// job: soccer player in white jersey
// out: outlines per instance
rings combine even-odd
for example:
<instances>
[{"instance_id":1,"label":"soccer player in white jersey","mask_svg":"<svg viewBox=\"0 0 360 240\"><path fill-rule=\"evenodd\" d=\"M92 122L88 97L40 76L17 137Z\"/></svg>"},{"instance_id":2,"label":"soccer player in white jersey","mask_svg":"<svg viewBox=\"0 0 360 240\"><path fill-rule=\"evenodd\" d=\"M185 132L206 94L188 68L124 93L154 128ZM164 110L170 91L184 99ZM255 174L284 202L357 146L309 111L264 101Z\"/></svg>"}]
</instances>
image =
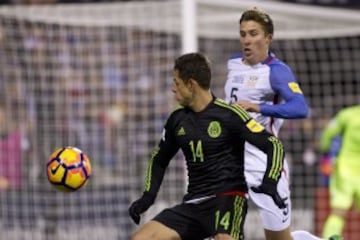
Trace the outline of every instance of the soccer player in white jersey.
<instances>
[{"instance_id":1,"label":"soccer player in white jersey","mask_svg":"<svg viewBox=\"0 0 360 240\"><path fill-rule=\"evenodd\" d=\"M273 21L267 13L257 8L245 10L240 19L240 36L241 54L235 55L228 61L228 74L225 91L227 101L241 106L247 110L256 121L264 125L268 131L277 136L284 119L295 119L306 118L308 114L308 105L294 75L289 66L275 57L269 50L274 30ZM311 240L320 239L305 231L297 231L291 232L290 228L291 220L291 203L289 185L289 172L287 163L285 161L278 187L278 191L287 204L287 209L280 209L271 198L263 194L255 186L259 186L267 165L266 156L251 144L246 143L245 154L245 174L249 189L249 196L258 209L267 240Z\"/></svg>"}]
</instances>

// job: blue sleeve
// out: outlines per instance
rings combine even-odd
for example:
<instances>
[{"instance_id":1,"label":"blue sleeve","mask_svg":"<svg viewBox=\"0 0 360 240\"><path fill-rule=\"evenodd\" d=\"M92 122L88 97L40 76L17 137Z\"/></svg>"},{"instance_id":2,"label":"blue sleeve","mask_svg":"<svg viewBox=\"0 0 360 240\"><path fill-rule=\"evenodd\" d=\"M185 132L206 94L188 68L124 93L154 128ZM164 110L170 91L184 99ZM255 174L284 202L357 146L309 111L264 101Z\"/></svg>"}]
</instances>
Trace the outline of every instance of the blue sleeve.
<instances>
[{"instance_id":1,"label":"blue sleeve","mask_svg":"<svg viewBox=\"0 0 360 240\"><path fill-rule=\"evenodd\" d=\"M271 86L276 94L279 95L284 102L279 104L270 105L265 103L260 104L260 113L266 116L270 116L278 118L291 119L295 119L306 118L309 112L309 108L305 98L298 84L294 75L288 66L284 64L277 64L271 66L270 80Z\"/></svg>"}]
</instances>

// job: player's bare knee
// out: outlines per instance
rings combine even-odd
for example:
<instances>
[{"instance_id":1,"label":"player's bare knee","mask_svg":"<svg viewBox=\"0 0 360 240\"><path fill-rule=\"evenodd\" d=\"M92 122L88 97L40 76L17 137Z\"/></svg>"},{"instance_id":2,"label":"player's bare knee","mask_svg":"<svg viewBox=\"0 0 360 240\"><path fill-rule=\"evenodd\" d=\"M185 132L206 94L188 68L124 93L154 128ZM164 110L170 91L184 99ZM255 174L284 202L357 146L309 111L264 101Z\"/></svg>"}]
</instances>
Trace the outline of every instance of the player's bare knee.
<instances>
[{"instance_id":1,"label":"player's bare knee","mask_svg":"<svg viewBox=\"0 0 360 240\"><path fill-rule=\"evenodd\" d=\"M230 236L230 235L222 233L220 233L216 235L214 239L217 240L236 240Z\"/></svg>"},{"instance_id":2,"label":"player's bare knee","mask_svg":"<svg viewBox=\"0 0 360 240\"><path fill-rule=\"evenodd\" d=\"M144 240L149 239L148 237L150 236L145 236L145 234L144 234L140 231L136 231L138 232L134 232L131 237L131 240Z\"/></svg>"},{"instance_id":3,"label":"player's bare knee","mask_svg":"<svg viewBox=\"0 0 360 240\"><path fill-rule=\"evenodd\" d=\"M180 240L180 238L176 236L168 236L167 234L153 233L146 232L142 231L138 231L138 232L133 233L131 237L131 240Z\"/></svg>"},{"instance_id":4,"label":"player's bare knee","mask_svg":"<svg viewBox=\"0 0 360 240\"><path fill-rule=\"evenodd\" d=\"M293 238L292 238L290 229L289 227L283 230L277 231L275 231L265 230L265 234L266 240L280 240L278 239L287 240L293 240Z\"/></svg>"}]
</instances>

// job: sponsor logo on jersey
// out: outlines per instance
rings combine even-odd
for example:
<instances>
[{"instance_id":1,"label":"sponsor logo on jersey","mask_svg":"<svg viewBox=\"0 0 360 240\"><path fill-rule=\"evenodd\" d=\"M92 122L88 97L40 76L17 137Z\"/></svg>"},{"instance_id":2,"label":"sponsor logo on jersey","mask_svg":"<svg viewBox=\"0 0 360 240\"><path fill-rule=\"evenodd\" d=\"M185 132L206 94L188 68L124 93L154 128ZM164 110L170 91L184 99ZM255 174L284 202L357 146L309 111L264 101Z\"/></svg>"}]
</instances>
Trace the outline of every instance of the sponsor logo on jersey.
<instances>
[{"instance_id":1,"label":"sponsor logo on jersey","mask_svg":"<svg viewBox=\"0 0 360 240\"><path fill-rule=\"evenodd\" d=\"M291 90L295 93L299 93L302 94L302 92L298 84L299 83L293 82L289 82L288 85Z\"/></svg>"},{"instance_id":2,"label":"sponsor logo on jersey","mask_svg":"<svg viewBox=\"0 0 360 240\"><path fill-rule=\"evenodd\" d=\"M209 125L207 130L210 137L214 138L218 138L216 137L220 136L222 130L221 127L220 123L217 121L211 121Z\"/></svg>"},{"instance_id":3,"label":"sponsor logo on jersey","mask_svg":"<svg viewBox=\"0 0 360 240\"><path fill-rule=\"evenodd\" d=\"M182 136L186 135L186 133L183 127L182 127L178 130L177 135L178 136Z\"/></svg>"},{"instance_id":4,"label":"sponsor logo on jersey","mask_svg":"<svg viewBox=\"0 0 360 240\"><path fill-rule=\"evenodd\" d=\"M261 124L257 122L253 119L251 119L246 125L248 129L252 132L258 133L259 132L263 131L264 129L264 128Z\"/></svg>"}]
</instances>

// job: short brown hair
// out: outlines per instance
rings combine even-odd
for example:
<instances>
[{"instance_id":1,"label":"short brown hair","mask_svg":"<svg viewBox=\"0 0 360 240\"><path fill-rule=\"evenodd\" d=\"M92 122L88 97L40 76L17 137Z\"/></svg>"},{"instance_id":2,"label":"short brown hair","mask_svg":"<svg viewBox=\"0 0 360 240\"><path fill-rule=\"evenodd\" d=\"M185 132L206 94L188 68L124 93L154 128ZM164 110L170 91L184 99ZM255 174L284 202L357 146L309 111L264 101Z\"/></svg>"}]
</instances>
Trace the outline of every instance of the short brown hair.
<instances>
[{"instance_id":1,"label":"short brown hair","mask_svg":"<svg viewBox=\"0 0 360 240\"><path fill-rule=\"evenodd\" d=\"M275 33L274 32L274 27L273 22L269 15L264 11L256 7L249 9L244 12L243 13L239 21L240 25L243 21L254 21L260 24L262 27L266 35Z\"/></svg>"}]
</instances>

